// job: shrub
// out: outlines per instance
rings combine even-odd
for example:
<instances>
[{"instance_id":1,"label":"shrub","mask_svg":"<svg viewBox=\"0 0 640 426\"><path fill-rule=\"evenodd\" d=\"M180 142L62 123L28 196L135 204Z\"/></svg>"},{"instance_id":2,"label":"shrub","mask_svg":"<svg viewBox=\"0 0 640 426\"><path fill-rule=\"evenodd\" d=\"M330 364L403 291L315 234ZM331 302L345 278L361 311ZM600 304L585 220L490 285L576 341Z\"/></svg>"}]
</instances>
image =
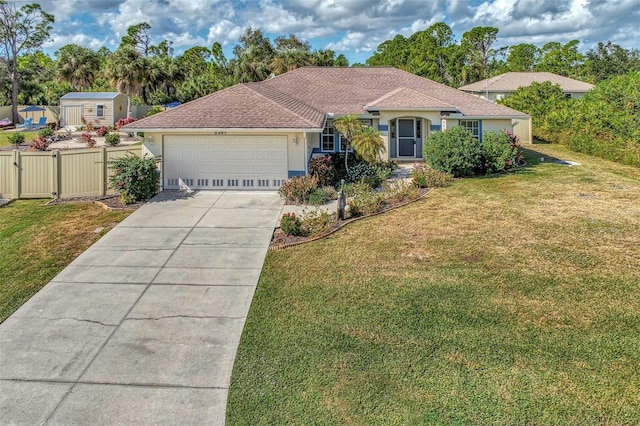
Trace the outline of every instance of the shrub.
<instances>
[{"instance_id":1,"label":"shrub","mask_svg":"<svg viewBox=\"0 0 640 426\"><path fill-rule=\"evenodd\" d=\"M477 140L473 138L471 132L460 126L455 126L445 131L440 131L434 132L428 140L423 149L425 158L430 165L435 169L452 175L456 177L473 175L481 164L481 159L482 153L480 144Z\"/></svg>"},{"instance_id":2,"label":"shrub","mask_svg":"<svg viewBox=\"0 0 640 426\"><path fill-rule=\"evenodd\" d=\"M112 133L105 136L105 143L110 146L117 146L120 142L120 134L118 133Z\"/></svg>"},{"instance_id":3,"label":"shrub","mask_svg":"<svg viewBox=\"0 0 640 426\"><path fill-rule=\"evenodd\" d=\"M311 160L309 167L309 173L318 179L318 186L327 186L334 185L337 181L337 172L332 160L332 156L328 155L321 157L316 157Z\"/></svg>"},{"instance_id":4,"label":"shrub","mask_svg":"<svg viewBox=\"0 0 640 426\"><path fill-rule=\"evenodd\" d=\"M150 199L158 190L159 186L159 178L160 174L157 168L157 164L161 159L157 157L138 157L132 154L109 162L109 166L113 173L109 180L110 188L114 189L119 193L124 204L129 204L133 202Z\"/></svg>"},{"instance_id":5,"label":"shrub","mask_svg":"<svg viewBox=\"0 0 640 426\"><path fill-rule=\"evenodd\" d=\"M451 175L442 172L434 169L425 164L417 164L413 166L412 175L412 180L415 185L420 188L443 187L451 180Z\"/></svg>"},{"instance_id":6,"label":"shrub","mask_svg":"<svg viewBox=\"0 0 640 426\"><path fill-rule=\"evenodd\" d=\"M109 132L108 128L105 126L100 126L96 131L97 136L103 137L107 135Z\"/></svg>"},{"instance_id":7,"label":"shrub","mask_svg":"<svg viewBox=\"0 0 640 426\"><path fill-rule=\"evenodd\" d=\"M121 127L127 124L129 124L135 121L136 121L136 119L132 117L128 117L126 118L122 118L117 121L115 125L115 130L118 131L119 131Z\"/></svg>"},{"instance_id":8,"label":"shrub","mask_svg":"<svg viewBox=\"0 0 640 426\"><path fill-rule=\"evenodd\" d=\"M82 133L82 138L83 142L88 146L86 147L92 148L96 146L96 141L93 137L90 131L86 131Z\"/></svg>"},{"instance_id":9,"label":"shrub","mask_svg":"<svg viewBox=\"0 0 640 426\"><path fill-rule=\"evenodd\" d=\"M280 223L280 228L286 235L301 236L303 235L302 228L302 224L300 218L295 215L295 213L285 213L282 217Z\"/></svg>"},{"instance_id":10,"label":"shrub","mask_svg":"<svg viewBox=\"0 0 640 426\"><path fill-rule=\"evenodd\" d=\"M331 214L325 210L321 211L317 209L312 211L304 211L302 217L302 221L301 225L303 234L306 235L315 236L323 234L336 224L337 220L337 216L335 213Z\"/></svg>"},{"instance_id":11,"label":"shrub","mask_svg":"<svg viewBox=\"0 0 640 426\"><path fill-rule=\"evenodd\" d=\"M287 201L299 204L304 203L308 200L309 195L318 185L318 179L310 175L304 175L306 176L295 177L285 182L279 190L279 193L287 199Z\"/></svg>"},{"instance_id":12,"label":"shrub","mask_svg":"<svg viewBox=\"0 0 640 426\"><path fill-rule=\"evenodd\" d=\"M516 144L511 142L513 139L505 132L500 132L488 131L483 133L483 139L481 144L482 152L482 168L485 174L489 174L501 172L506 170L515 166L515 162L518 152Z\"/></svg>"},{"instance_id":13,"label":"shrub","mask_svg":"<svg viewBox=\"0 0 640 426\"><path fill-rule=\"evenodd\" d=\"M307 199L307 203L311 205L322 205L327 203L331 199L324 187L322 188L315 188L308 194Z\"/></svg>"},{"instance_id":14,"label":"shrub","mask_svg":"<svg viewBox=\"0 0 640 426\"><path fill-rule=\"evenodd\" d=\"M159 113L164 111L164 108L161 106L154 106L146 113L146 117L148 117Z\"/></svg>"},{"instance_id":15,"label":"shrub","mask_svg":"<svg viewBox=\"0 0 640 426\"><path fill-rule=\"evenodd\" d=\"M38 134L40 134L38 135L47 138L52 137L54 134L54 130L48 127L44 127Z\"/></svg>"},{"instance_id":16,"label":"shrub","mask_svg":"<svg viewBox=\"0 0 640 426\"><path fill-rule=\"evenodd\" d=\"M31 141L30 148L31 151L46 151L49 146L49 140L45 137L39 135Z\"/></svg>"},{"instance_id":17,"label":"shrub","mask_svg":"<svg viewBox=\"0 0 640 426\"><path fill-rule=\"evenodd\" d=\"M366 182L361 182L354 185L350 188L353 194L352 198L348 202L350 214L352 216L357 216L375 213L381 209L384 200L384 196L375 192Z\"/></svg>"},{"instance_id":18,"label":"shrub","mask_svg":"<svg viewBox=\"0 0 640 426\"><path fill-rule=\"evenodd\" d=\"M383 190L381 194L384 196L385 202L391 203L395 202L396 203L408 201L417 199L420 194L419 189L416 185L411 182L399 180L385 182L383 185Z\"/></svg>"},{"instance_id":19,"label":"shrub","mask_svg":"<svg viewBox=\"0 0 640 426\"><path fill-rule=\"evenodd\" d=\"M388 169L379 167L375 165L370 165L366 163L360 163L350 167L348 175L348 181L355 182L363 181L373 188L378 187L384 179L390 178L391 173Z\"/></svg>"},{"instance_id":20,"label":"shrub","mask_svg":"<svg viewBox=\"0 0 640 426\"><path fill-rule=\"evenodd\" d=\"M20 132L15 132L17 133L13 133L8 136L8 141L12 144L17 148L22 144L25 142L25 137L24 133Z\"/></svg>"}]
</instances>

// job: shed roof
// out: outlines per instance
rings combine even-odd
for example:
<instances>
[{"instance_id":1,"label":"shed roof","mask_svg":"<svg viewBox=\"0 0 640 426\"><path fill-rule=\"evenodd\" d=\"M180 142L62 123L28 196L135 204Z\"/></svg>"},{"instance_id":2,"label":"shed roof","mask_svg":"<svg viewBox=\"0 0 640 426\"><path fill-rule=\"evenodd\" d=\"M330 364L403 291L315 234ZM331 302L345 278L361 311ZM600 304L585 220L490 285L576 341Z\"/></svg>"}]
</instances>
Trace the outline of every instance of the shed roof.
<instances>
[{"instance_id":1,"label":"shed roof","mask_svg":"<svg viewBox=\"0 0 640 426\"><path fill-rule=\"evenodd\" d=\"M108 99L115 99L121 93L115 92L70 92L61 97L62 100L73 99L101 99L99 100Z\"/></svg>"}]
</instances>

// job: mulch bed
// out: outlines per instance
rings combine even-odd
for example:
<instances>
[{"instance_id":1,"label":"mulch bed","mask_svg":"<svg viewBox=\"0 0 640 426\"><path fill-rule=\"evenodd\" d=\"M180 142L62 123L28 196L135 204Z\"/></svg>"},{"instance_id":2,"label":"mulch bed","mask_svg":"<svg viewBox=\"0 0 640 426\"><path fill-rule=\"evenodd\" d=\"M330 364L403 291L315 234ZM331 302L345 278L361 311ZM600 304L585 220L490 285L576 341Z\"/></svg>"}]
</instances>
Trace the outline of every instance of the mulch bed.
<instances>
[{"instance_id":1,"label":"mulch bed","mask_svg":"<svg viewBox=\"0 0 640 426\"><path fill-rule=\"evenodd\" d=\"M356 217L349 218L342 220L338 220L336 224L330 227L323 234L312 236L298 236L286 235L278 226L274 232L269 247L270 250L278 250L302 244L324 238L331 235L343 227L354 221L379 215L403 206L410 204L419 200L426 196L433 188L420 188L418 197L414 199L406 201L394 201L385 205L383 209L375 213Z\"/></svg>"},{"instance_id":2,"label":"mulch bed","mask_svg":"<svg viewBox=\"0 0 640 426\"><path fill-rule=\"evenodd\" d=\"M78 197L61 199L53 199L45 204L47 205L51 205L73 203L80 203L80 202L97 204L108 210L136 210L147 202L143 201L132 204L128 204L126 205L122 203L120 197L116 195L111 196Z\"/></svg>"}]
</instances>

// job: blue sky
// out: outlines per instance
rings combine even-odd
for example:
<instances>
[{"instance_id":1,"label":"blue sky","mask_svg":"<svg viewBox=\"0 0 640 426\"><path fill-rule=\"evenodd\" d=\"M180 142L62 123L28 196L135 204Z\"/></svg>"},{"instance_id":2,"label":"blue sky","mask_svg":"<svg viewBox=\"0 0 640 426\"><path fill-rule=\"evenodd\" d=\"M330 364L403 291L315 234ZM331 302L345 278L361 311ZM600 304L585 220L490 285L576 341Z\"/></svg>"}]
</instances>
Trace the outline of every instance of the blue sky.
<instances>
[{"instance_id":1,"label":"blue sky","mask_svg":"<svg viewBox=\"0 0 640 426\"><path fill-rule=\"evenodd\" d=\"M63 45L74 43L95 49L105 46L114 51L129 26L142 22L149 22L154 45L165 39L172 41L177 54L194 45L211 46L216 40L222 44L228 57L245 27L261 28L272 40L277 36L292 33L310 42L314 49L331 49L346 56L351 63L365 61L381 42L398 34L408 36L441 20L452 27L458 40L464 31L477 26L494 26L500 29L495 47L525 43L533 43L540 46L550 41L566 42L577 38L585 51L600 41L612 41L626 48L640 48L640 0L376 0L51 0L37 2L56 18L51 41L45 45L45 51L52 54ZM18 6L27 2L15 1Z\"/></svg>"}]
</instances>

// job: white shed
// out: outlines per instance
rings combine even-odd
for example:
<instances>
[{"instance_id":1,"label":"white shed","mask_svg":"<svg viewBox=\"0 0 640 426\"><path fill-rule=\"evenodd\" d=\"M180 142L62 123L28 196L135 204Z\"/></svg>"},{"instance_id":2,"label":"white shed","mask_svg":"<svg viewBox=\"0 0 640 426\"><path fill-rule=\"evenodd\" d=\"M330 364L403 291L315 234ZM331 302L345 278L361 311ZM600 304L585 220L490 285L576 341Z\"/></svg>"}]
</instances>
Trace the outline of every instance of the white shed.
<instances>
[{"instance_id":1,"label":"white shed","mask_svg":"<svg viewBox=\"0 0 640 426\"><path fill-rule=\"evenodd\" d=\"M127 116L127 97L123 94L115 92L70 92L60 98L60 122L61 126L71 125L76 126L82 126L82 116L88 122L92 123L96 126L105 126L114 125L118 120Z\"/></svg>"}]
</instances>

